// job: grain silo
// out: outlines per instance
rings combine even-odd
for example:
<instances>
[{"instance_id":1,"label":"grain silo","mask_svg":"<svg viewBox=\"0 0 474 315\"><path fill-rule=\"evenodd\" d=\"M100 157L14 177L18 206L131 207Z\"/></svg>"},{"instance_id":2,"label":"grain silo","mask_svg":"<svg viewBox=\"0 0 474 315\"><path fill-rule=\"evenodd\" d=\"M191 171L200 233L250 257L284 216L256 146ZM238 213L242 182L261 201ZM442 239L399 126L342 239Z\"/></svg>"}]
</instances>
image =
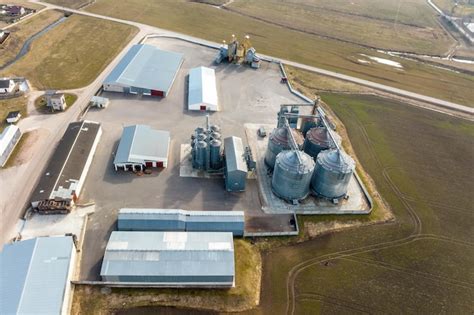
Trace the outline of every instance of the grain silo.
<instances>
[{"instance_id":1,"label":"grain silo","mask_svg":"<svg viewBox=\"0 0 474 315\"><path fill-rule=\"evenodd\" d=\"M220 140L214 139L209 142L210 150L210 168L214 170L218 170L222 168L222 159L221 150L222 144Z\"/></svg>"},{"instance_id":2,"label":"grain silo","mask_svg":"<svg viewBox=\"0 0 474 315\"><path fill-rule=\"evenodd\" d=\"M193 168L202 170L206 169L207 163L207 150L208 144L204 141L197 141L195 145L195 155L193 161Z\"/></svg>"},{"instance_id":3,"label":"grain silo","mask_svg":"<svg viewBox=\"0 0 474 315\"><path fill-rule=\"evenodd\" d=\"M310 129L306 135L305 141L303 147L304 152L308 154L314 158L316 158L319 153L324 150L334 147L334 143L330 136L326 127L316 127L311 129ZM340 144L340 138L337 134L333 133L333 137L337 144Z\"/></svg>"},{"instance_id":4,"label":"grain silo","mask_svg":"<svg viewBox=\"0 0 474 315\"><path fill-rule=\"evenodd\" d=\"M274 171L272 179L272 190L274 194L283 199L289 201L301 200L307 197L310 191L310 184L315 165L314 161L310 156L305 153L300 151L290 150L279 153L276 159Z\"/></svg>"},{"instance_id":5,"label":"grain silo","mask_svg":"<svg viewBox=\"0 0 474 315\"><path fill-rule=\"evenodd\" d=\"M355 168L355 162L351 157L342 151L337 149L332 149L330 150L322 151L318 156L316 162L316 167L311 182L311 189L316 195L331 199L337 199L343 197L347 194L348 186L351 177Z\"/></svg>"},{"instance_id":6,"label":"grain silo","mask_svg":"<svg viewBox=\"0 0 474 315\"><path fill-rule=\"evenodd\" d=\"M303 136L306 136L308 131L312 128L313 128L317 127L321 125L320 119L317 117L303 117L301 121L300 131L302 132Z\"/></svg>"},{"instance_id":7,"label":"grain silo","mask_svg":"<svg viewBox=\"0 0 474 315\"><path fill-rule=\"evenodd\" d=\"M268 144L265 156L265 164L273 170L275 163L276 157L281 151L286 150L290 150L291 148L289 143L288 134L288 129L285 127L281 127L273 130L269 137ZM291 129L296 142L299 145L303 143L303 139L301 135L296 130Z\"/></svg>"}]
</instances>

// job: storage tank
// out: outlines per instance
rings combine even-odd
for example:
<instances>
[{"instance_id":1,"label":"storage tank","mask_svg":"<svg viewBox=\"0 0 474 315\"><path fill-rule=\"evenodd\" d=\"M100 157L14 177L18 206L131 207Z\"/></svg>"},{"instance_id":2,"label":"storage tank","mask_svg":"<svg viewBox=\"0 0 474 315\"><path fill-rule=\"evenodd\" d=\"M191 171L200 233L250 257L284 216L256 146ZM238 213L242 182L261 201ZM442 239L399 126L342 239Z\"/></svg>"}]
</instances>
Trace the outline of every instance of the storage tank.
<instances>
[{"instance_id":1,"label":"storage tank","mask_svg":"<svg viewBox=\"0 0 474 315\"><path fill-rule=\"evenodd\" d=\"M290 149L288 138L287 130L284 126L273 130L269 137L269 139L264 161L265 161L266 165L273 170L275 163L276 156L282 151ZM295 139L297 144L300 145L303 143L303 138L300 133L292 129L293 136Z\"/></svg>"},{"instance_id":2,"label":"storage tank","mask_svg":"<svg viewBox=\"0 0 474 315\"><path fill-rule=\"evenodd\" d=\"M316 127L309 130L306 136L303 147L304 152L308 154L314 158L316 158L321 151L326 150L334 146L334 145L329 135L328 131L326 127ZM335 140L339 145L341 141L340 138L337 134L333 133Z\"/></svg>"},{"instance_id":3,"label":"storage tank","mask_svg":"<svg viewBox=\"0 0 474 315\"><path fill-rule=\"evenodd\" d=\"M197 141L195 147L195 152L193 161L194 163L193 167L197 169L204 169L206 168L207 156L207 143L204 141Z\"/></svg>"},{"instance_id":4,"label":"storage tank","mask_svg":"<svg viewBox=\"0 0 474 315\"><path fill-rule=\"evenodd\" d=\"M272 190L274 194L283 199L288 201L301 200L307 197L310 191L310 186L311 180L315 166L315 162L310 156L303 152L290 150L279 153L276 159L274 171L272 179ZM298 153L301 158L301 163L298 157Z\"/></svg>"},{"instance_id":5,"label":"storage tank","mask_svg":"<svg viewBox=\"0 0 474 315\"><path fill-rule=\"evenodd\" d=\"M317 195L331 199L337 199L343 197L347 194L348 186L351 177L355 168L355 162L348 154L336 149L329 149L331 150L322 151L318 156L316 162L316 167L311 182L311 190Z\"/></svg>"},{"instance_id":6,"label":"storage tank","mask_svg":"<svg viewBox=\"0 0 474 315\"><path fill-rule=\"evenodd\" d=\"M317 127L321 125L320 120L319 118L313 117L315 118L306 117L304 118L302 118L300 129L303 135L306 137L308 131L312 128Z\"/></svg>"},{"instance_id":7,"label":"storage tank","mask_svg":"<svg viewBox=\"0 0 474 315\"><path fill-rule=\"evenodd\" d=\"M221 134L218 132L211 132L210 137L212 139L217 140L221 140Z\"/></svg>"},{"instance_id":8,"label":"storage tank","mask_svg":"<svg viewBox=\"0 0 474 315\"><path fill-rule=\"evenodd\" d=\"M215 132L220 132L221 129L220 128L218 125L211 125L210 127L210 131Z\"/></svg>"},{"instance_id":9,"label":"storage tank","mask_svg":"<svg viewBox=\"0 0 474 315\"><path fill-rule=\"evenodd\" d=\"M222 144L220 140L214 139L212 140L211 140L209 144L210 146L210 168L216 170L222 168L222 163L221 150Z\"/></svg>"}]
</instances>

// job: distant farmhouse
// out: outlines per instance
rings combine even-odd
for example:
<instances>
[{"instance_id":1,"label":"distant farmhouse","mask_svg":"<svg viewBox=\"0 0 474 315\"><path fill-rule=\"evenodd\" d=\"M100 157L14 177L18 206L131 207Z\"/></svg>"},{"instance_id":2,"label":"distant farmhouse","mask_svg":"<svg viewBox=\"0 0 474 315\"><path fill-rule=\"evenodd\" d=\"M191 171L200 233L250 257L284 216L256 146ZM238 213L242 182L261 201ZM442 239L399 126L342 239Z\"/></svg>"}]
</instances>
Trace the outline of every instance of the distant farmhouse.
<instances>
[{"instance_id":1,"label":"distant farmhouse","mask_svg":"<svg viewBox=\"0 0 474 315\"><path fill-rule=\"evenodd\" d=\"M13 80L6 78L0 78L0 95L11 94L13 93L15 88L15 84Z\"/></svg>"},{"instance_id":2,"label":"distant farmhouse","mask_svg":"<svg viewBox=\"0 0 474 315\"><path fill-rule=\"evenodd\" d=\"M5 16L16 17L24 15L26 12L25 8L21 6L4 4L0 6L0 14Z\"/></svg>"}]
</instances>

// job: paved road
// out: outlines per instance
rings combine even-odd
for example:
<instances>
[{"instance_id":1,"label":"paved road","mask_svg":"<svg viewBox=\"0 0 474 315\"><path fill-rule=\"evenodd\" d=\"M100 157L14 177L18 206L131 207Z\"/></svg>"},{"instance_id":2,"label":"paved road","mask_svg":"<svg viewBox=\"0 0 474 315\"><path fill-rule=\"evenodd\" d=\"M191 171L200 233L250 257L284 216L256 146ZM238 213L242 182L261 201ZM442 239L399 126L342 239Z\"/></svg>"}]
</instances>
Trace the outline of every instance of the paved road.
<instances>
[{"instance_id":1,"label":"paved road","mask_svg":"<svg viewBox=\"0 0 474 315\"><path fill-rule=\"evenodd\" d=\"M440 107L443 108L469 114L474 115L474 108L420 94L389 86L362 79L347 75L295 62L266 55L258 54L265 59L271 60L317 73L365 86L385 92L394 94L415 100L429 103ZM183 34L131 21L101 15L84 11L75 10L57 6L37 1L31 1L33 2L37 2L50 8L54 8L66 10L79 14L118 22L135 26L139 28L143 32L150 34L156 34L173 36L179 38L200 44L207 45L213 47L219 47L220 44Z\"/></svg>"}]
</instances>

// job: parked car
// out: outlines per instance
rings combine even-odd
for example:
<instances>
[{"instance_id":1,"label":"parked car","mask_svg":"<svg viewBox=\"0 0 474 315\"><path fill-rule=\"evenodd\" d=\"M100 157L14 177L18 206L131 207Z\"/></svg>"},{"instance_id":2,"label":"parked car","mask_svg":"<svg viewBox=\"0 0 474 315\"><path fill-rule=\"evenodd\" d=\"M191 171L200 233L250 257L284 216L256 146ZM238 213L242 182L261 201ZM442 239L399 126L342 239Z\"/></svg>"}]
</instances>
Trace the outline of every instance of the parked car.
<instances>
[{"instance_id":1,"label":"parked car","mask_svg":"<svg viewBox=\"0 0 474 315\"><path fill-rule=\"evenodd\" d=\"M260 127L258 130L258 136L262 137L262 138L267 136L267 135L266 131L264 127Z\"/></svg>"}]
</instances>

